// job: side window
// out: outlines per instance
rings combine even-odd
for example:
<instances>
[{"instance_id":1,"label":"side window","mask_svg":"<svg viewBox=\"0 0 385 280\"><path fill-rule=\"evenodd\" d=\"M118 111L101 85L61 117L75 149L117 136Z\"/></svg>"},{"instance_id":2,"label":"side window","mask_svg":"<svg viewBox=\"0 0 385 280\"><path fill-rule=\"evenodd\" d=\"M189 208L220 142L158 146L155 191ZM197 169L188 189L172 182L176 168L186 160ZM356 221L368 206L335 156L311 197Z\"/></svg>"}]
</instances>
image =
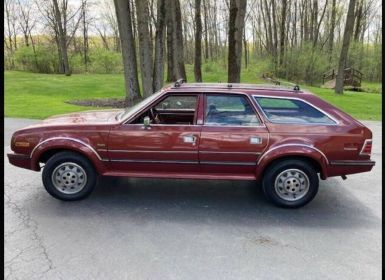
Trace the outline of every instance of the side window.
<instances>
[{"instance_id":1,"label":"side window","mask_svg":"<svg viewBox=\"0 0 385 280\"><path fill-rule=\"evenodd\" d=\"M277 98L259 97L254 97L257 102L260 106L268 119L273 122L282 123L295 123L299 124L303 123L312 124L335 124L335 122L329 117L323 113L307 103L300 100L292 99Z\"/></svg>"},{"instance_id":2,"label":"side window","mask_svg":"<svg viewBox=\"0 0 385 280\"><path fill-rule=\"evenodd\" d=\"M197 103L197 96L186 95L186 96L177 95L173 95L168 97L155 106L156 111L157 110L193 110L195 111Z\"/></svg>"},{"instance_id":3,"label":"side window","mask_svg":"<svg viewBox=\"0 0 385 280\"><path fill-rule=\"evenodd\" d=\"M256 126L260 124L259 120L249 101L246 97L242 96L230 95L206 95L205 122L206 125L217 125L240 126Z\"/></svg>"},{"instance_id":4,"label":"side window","mask_svg":"<svg viewBox=\"0 0 385 280\"><path fill-rule=\"evenodd\" d=\"M195 120L196 110L198 99L198 95L169 95L164 99L159 102L151 108L144 112L137 118L131 123L136 124L143 124L144 118L149 116L151 124L172 125L193 125Z\"/></svg>"}]
</instances>

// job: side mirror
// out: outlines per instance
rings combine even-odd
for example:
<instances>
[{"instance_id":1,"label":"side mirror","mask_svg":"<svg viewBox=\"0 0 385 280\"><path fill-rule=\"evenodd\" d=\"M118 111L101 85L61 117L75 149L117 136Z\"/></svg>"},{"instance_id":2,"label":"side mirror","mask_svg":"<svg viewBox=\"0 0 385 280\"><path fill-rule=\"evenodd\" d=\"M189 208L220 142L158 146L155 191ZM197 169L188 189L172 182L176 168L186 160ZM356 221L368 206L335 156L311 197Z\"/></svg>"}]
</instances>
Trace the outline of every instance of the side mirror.
<instances>
[{"instance_id":1,"label":"side mirror","mask_svg":"<svg viewBox=\"0 0 385 280\"><path fill-rule=\"evenodd\" d=\"M143 123L144 127L146 128L150 127L150 122L151 124L150 117L146 116L145 118L144 116Z\"/></svg>"}]
</instances>

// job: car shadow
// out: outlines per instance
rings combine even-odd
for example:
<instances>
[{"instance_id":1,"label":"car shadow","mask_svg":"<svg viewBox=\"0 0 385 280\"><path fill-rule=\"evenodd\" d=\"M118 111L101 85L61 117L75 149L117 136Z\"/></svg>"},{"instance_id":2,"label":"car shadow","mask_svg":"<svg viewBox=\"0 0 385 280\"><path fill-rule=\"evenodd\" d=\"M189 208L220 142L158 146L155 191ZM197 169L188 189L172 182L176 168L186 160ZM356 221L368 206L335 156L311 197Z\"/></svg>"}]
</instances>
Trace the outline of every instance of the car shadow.
<instances>
[{"instance_id":1,"label":"car shadow","mask_svg":"<svg viewBox=\"0 0 385 280\"><path fill-rule=\"evenodd\" d=\"M259 185L251 181L233 181L148 179L101 177L92 195L85 200L68 203L54 200L50 213L54 215L86 219L97 216L101 218L112 219L118 218L120 222L128 221L137 224L144 224L154 220L185 224L191 224L204 222L229 224L233 226L264 227L284 226L314 228L357 228L377 226L379 218L374 215L371 210L363 204L345 188L339 179L330 179L321 182L318 194L312 202L304 207L297 209L285 209L279 208L267 202Z\"/></svg>"}]
</instances>

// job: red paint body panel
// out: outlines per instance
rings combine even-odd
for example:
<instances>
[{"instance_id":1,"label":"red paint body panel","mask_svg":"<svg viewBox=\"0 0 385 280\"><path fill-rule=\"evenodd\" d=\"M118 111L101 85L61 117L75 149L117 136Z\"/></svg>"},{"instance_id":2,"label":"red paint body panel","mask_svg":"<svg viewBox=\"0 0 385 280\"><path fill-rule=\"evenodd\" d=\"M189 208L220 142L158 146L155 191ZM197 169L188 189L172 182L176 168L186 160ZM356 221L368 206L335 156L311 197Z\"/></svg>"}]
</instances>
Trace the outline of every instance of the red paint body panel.
<instances>
[{"instance_id":1,"label":"red paint body panel","mask_svg":"<svg viewBox=\"0 0 385 280\"><path fill-rule=\"evenodd\" d=\"M178 88L169 87L162 90L155 99L135 109L125 119L119 119L120 110L91 111L83 113L76 113L52 117L39 124L22 129L14 133L11 143L11 148L14 153L8 154L9 162L15 166L40 171L40 162L44 162L48 156L60 151L69 150L82 154L92 162L99 174L109 176L154 177L163 178L214 179L243 180L260 180L268 166L274 161L288 157L297 157L306 158L318 167L322 179L330 177L370 171L375 163L370 160L370 155L359 155L366 139L372 139L372 131L345 113L310 93L289 90L242 87L228 88L224 85L212 86L208 87L185 84ZM268 120L252 96L262 96L295 98L304 101L321 110L339 123L335 125L299 124L278 124ZM228 94L246 96L261 123L257 126L238 126L204 125L205 113L205 93L216 94ZM198 95L196 112L192 125L182 124L178 125L154 124L147 128L133 121L168 95L194 94ZM29 143L17 146L16 142Z\"/></svg>"}]
</instances>

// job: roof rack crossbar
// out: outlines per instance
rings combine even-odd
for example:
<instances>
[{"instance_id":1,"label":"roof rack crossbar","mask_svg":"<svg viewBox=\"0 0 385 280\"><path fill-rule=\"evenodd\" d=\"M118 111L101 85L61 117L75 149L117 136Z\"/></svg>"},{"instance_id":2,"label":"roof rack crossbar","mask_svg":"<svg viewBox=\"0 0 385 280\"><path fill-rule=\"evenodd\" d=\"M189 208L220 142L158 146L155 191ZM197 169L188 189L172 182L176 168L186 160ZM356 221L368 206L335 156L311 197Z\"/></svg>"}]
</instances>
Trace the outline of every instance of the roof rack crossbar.
<instances>
[{"instance_id":1,"label":"roof rack crossbar","mask_svg":"<svg viewBox=\"0 0 385 280\"><path fill-rule=\"evenodd\" d=\"M182 84L186 81L182 78L180 79L179 79L174 83L174 87L180 87L181 85Z\"/></svg>"}]
</instances>

